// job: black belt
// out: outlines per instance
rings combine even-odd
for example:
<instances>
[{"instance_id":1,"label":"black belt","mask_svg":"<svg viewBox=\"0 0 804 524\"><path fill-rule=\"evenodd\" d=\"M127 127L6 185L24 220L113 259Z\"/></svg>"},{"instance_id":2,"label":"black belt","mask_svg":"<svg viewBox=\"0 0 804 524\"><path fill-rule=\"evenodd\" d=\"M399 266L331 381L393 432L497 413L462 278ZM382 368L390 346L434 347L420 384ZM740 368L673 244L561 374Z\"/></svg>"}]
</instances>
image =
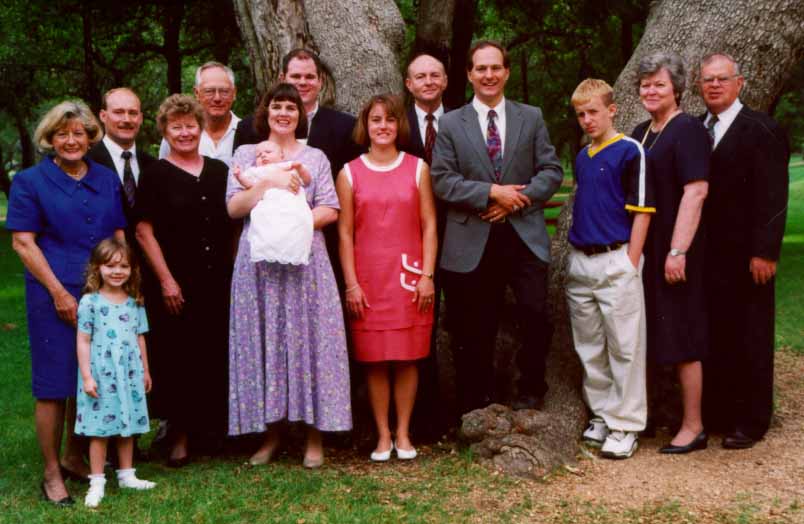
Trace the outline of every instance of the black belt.
<instances>
[{"instance_id":1,"label":"black belt","mask_svg":"<svg viewBox=\"0 0 804 524\"><path fill-rule=\"evenodd\" d=\"M616 242L606 245L597 245L577 246L573 246L578 250L582 252L588 256L592 256L598 254L615 251L622 247L627 242Z\"/></svg>"}]
</instances>

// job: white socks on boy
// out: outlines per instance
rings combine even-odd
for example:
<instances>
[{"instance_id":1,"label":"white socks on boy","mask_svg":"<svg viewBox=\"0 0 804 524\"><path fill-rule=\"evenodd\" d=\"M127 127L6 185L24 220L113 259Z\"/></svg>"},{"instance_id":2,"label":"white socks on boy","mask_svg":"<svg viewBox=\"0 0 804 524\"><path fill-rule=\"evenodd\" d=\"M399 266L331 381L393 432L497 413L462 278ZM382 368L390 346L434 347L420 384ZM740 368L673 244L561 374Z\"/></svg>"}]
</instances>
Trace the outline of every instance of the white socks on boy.
<instances>
[{"instance_id":1,"label":"white socks on boy","mask_svg":"<svg viewBox=\"0 0 804 524\"><path fill-rule=\"evenodd\" d=\"M121 489L147 490L155 487L156 483L151 481L140 479L136 477L134 468L116 470L118 485ZM96 508L104 497L106 481L104 474L89 474L90 486L85 499L85 506L92 508Z\"/></svg>"}]
</instances>

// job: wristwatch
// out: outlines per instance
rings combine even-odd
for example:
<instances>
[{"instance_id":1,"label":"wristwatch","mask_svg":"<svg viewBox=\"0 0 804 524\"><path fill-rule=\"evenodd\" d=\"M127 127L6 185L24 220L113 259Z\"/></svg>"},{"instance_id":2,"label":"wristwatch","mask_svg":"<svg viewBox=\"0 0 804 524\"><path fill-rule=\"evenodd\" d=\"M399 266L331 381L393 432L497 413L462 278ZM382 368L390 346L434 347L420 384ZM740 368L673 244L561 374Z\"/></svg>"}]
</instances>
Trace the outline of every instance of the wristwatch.
<instances>
[{"instance_id":1,"label":"wristwatch","mask_svg":"<svg viewBox=\"0 0 804 524\"><path fill-rule=\"evenodd\" d=\"M686 252L675 248L671 248L669 252L669 255L674 257L679 256L686 255Z\"/></svg>"}]
</instances>

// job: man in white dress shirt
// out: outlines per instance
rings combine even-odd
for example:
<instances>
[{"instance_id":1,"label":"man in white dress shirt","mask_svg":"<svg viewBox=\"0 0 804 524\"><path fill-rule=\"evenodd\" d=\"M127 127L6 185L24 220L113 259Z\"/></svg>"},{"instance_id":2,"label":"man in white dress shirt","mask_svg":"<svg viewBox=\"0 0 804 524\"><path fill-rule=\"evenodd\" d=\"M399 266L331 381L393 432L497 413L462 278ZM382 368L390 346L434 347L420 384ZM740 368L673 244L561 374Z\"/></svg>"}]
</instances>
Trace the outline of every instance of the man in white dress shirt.
<instances>
[{"instance_id":1,"label":"man in white dress shirt","mask_svg":"<svg viewBox=\"0 0 804 524\"><path fill-rule=\"evenodd\" d=\"M194 93L197 99L203 108L205 117L205 124L200 138L199 151L201 155L220 160L231 167L234 143L237 126L241 119L230 110L236 98L235 74L230 67L218 62L208 62L196 69ZM169 153L168 143L163 139L160 147L159 158L165 158Z\"/></svg>"}]
</instances>

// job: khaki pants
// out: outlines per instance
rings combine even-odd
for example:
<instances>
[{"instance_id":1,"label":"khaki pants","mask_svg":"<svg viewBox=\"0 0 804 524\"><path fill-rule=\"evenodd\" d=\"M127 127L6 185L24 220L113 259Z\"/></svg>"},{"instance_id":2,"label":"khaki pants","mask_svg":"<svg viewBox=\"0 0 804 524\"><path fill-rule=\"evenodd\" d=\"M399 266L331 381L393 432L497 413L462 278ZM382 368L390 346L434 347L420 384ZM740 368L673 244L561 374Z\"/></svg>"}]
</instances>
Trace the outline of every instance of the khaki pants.
<instances>
[{"instance_id":1,"label":"khaki pants","mask_svg":"<svg viewBox=\"0 0 804 524\"><path fill-rule=\"evenodd\" d=\"M571 248L566 290L575 348L584 368L583 392L585 400L593 413L604 420L610 430L640 431L645 428L647 412L645 366L646 352L646 320L641 268L644 261L640 261L640 270L635 269L627 254L627 244L618 250L589 256L578 250Z\"/></svg>"}]
</instances>

